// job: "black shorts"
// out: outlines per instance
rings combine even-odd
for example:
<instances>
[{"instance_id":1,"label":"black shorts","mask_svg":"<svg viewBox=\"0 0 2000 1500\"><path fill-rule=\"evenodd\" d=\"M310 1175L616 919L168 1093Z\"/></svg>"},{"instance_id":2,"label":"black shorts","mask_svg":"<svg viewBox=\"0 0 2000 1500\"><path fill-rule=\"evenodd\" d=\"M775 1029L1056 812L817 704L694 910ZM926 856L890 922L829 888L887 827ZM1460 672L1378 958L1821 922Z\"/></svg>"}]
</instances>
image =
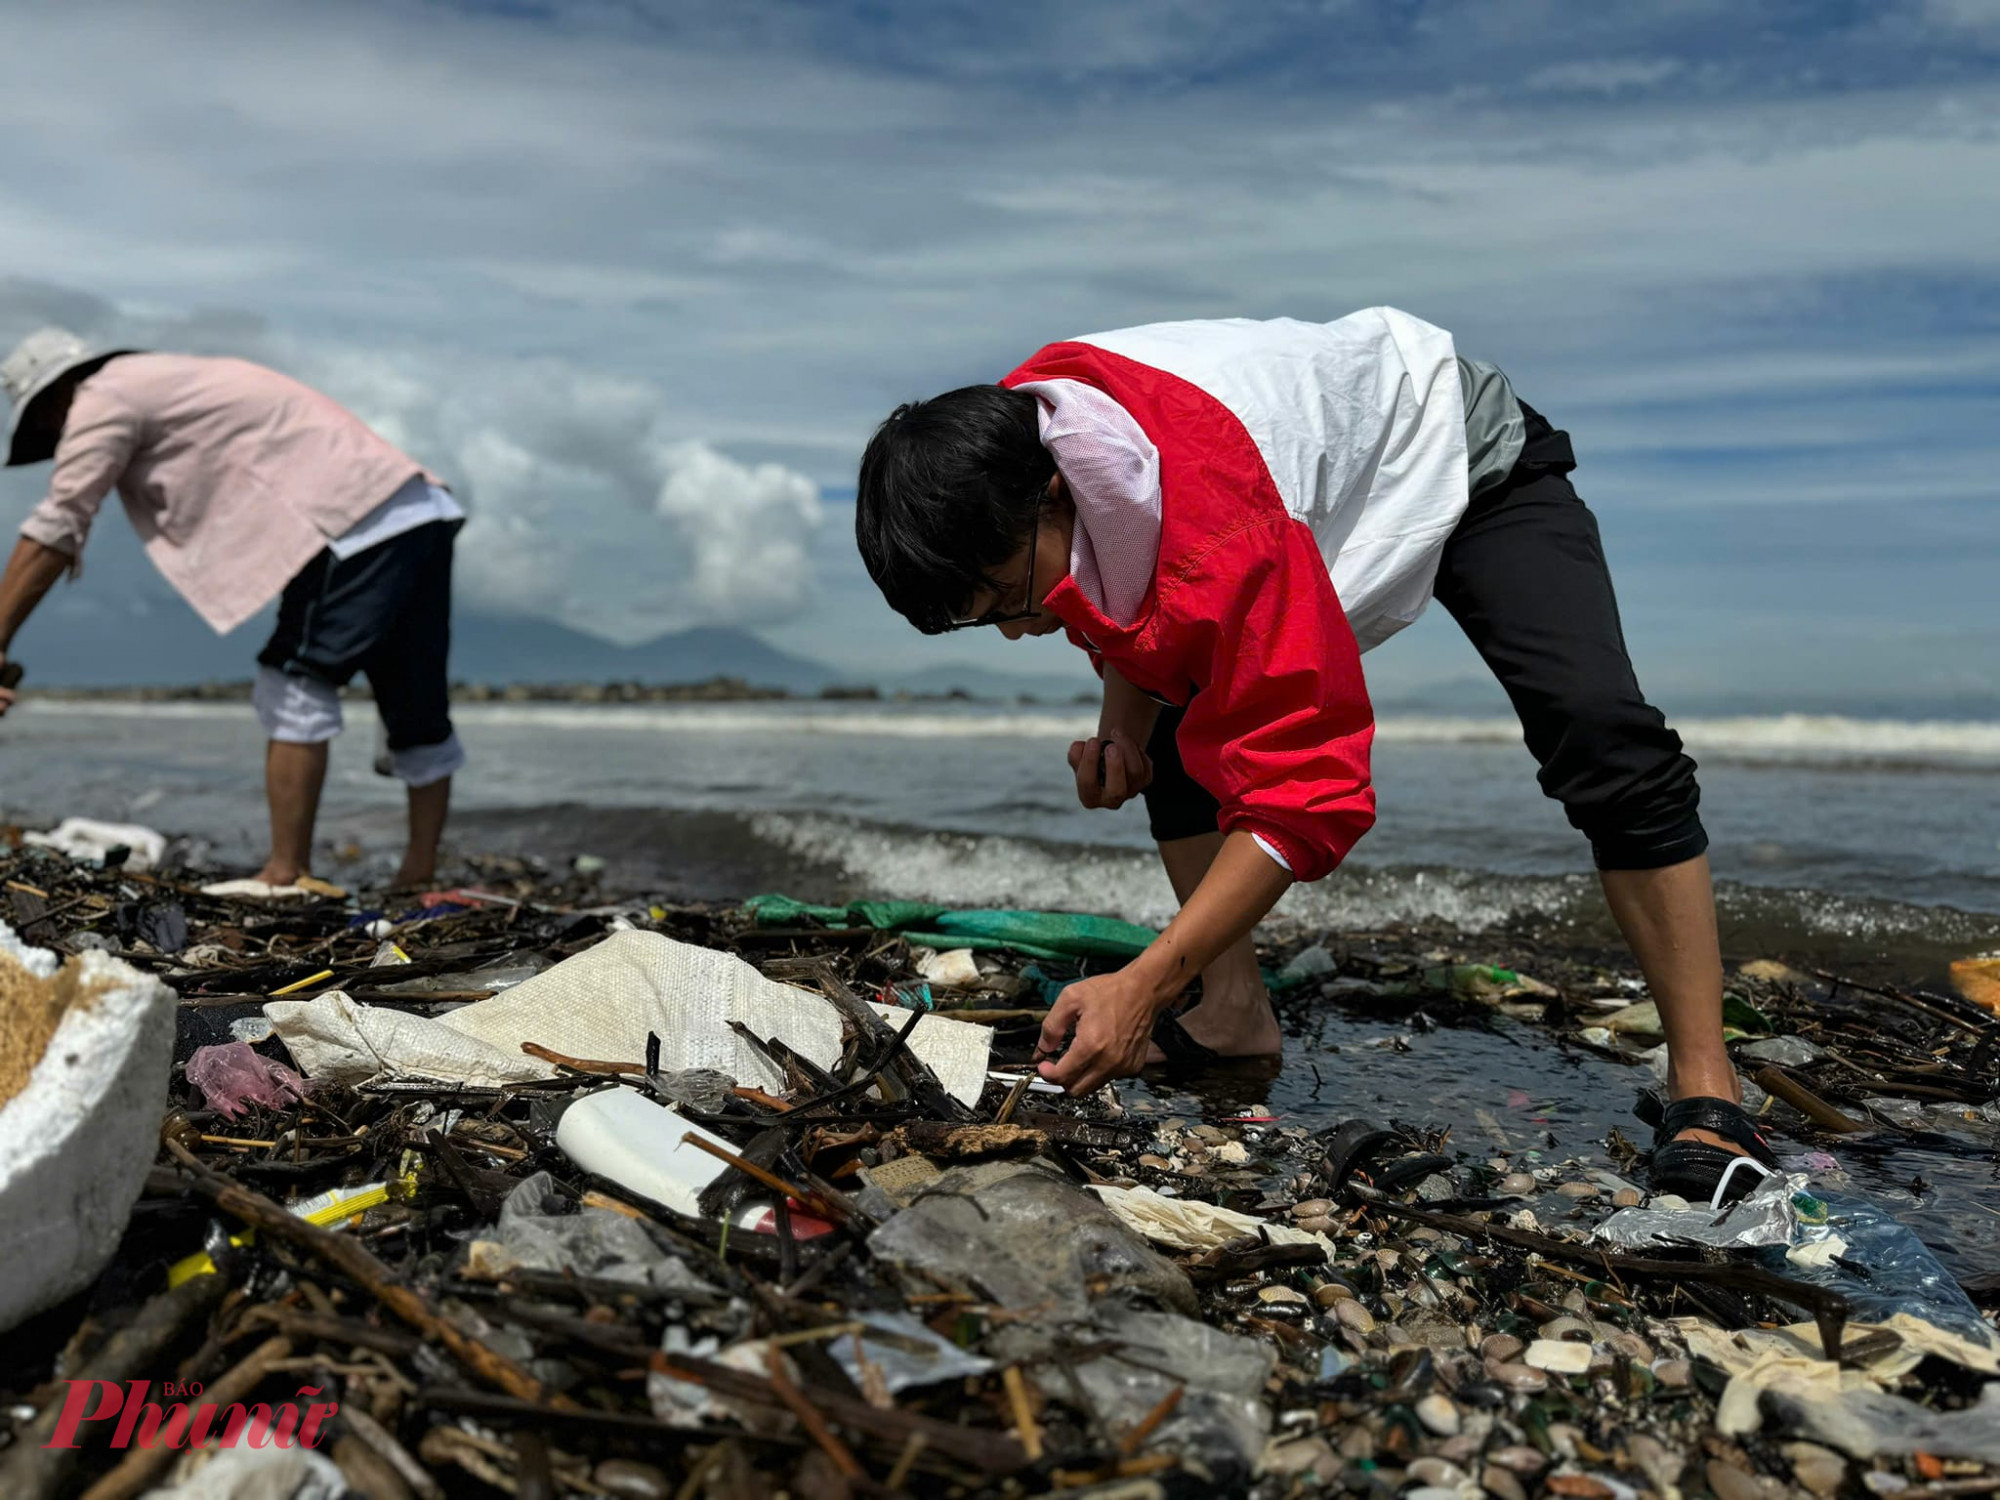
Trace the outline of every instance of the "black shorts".
<instances>
[{"instance_id":1,"label":"black shorts","mask_svg":"<svg viewBox=\"0 0 2000 1500\"><path fill-rule=\"evenodd\" d=\"M1662 869L1706 851L1694 763L1661 713L1646 701L1631 665L1596 521L1566 477L1576 465L1568 436L1522 403L1527 432L1522 457L1505 481L1474 499L1441 553L1434 596L1453 616L1511 698L1545 793L1561 802L1572 825L1588 836L1599 869ZM1185 772L1174 736L1183 712L1163 711L1149 747L1155 777L1145 796L1153 837L1161 842L1215 832L1219 805Z\"/></svg>"},{"instance_id":2,"label":"black shorts","mask_svg":"<svg viewBox=\"0 0 2000 1500\"><path fill-rule=\"evenodd\" d=\"M453 735L448 702L452 554L460 520L429 522L341 561L324 549L283 589L275 631L257 658L260 664L290 676L309 678L338 689L360 672L367 675L392 751L439 745Z\"/></svg>"}]
</instances>

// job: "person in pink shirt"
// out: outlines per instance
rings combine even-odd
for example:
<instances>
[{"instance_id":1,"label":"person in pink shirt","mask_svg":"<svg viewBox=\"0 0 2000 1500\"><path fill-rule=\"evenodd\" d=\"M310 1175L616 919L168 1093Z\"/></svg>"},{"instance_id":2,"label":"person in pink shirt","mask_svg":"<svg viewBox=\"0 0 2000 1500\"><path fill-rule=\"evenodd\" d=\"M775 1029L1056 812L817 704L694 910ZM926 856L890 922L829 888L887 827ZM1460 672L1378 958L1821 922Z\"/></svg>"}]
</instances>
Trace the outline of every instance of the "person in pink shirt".
<instances>
[{"instance_id":1,"label":"person in pink shirt","mask_svg":"<svg viewBox=\"0 0 2000 1500\"><path fill-rule=\"evenodd\" d=\"M410 836L397 883L419 884L433 879L453 774L465 759L447 708L452 545L465 513L435 477L331 399L276 371L239 359L92 349L66 330L46 327L28 336L0 365L0 381L13 405L7 465L55 461L47 494L28 516L0 582L0 716L16 701L6 663L16 633L58 578L80 574L82 550L99 506L114 487L152 562L212 627L225 634L278 599L277 626L259 656L252 701L268 739L266 771L272 845L259 879L285 886L310 872L312 837L332 740L343 726L339 689L365 672L387 736L390 770L408 786Z\"/></svg>"}]
</instances>

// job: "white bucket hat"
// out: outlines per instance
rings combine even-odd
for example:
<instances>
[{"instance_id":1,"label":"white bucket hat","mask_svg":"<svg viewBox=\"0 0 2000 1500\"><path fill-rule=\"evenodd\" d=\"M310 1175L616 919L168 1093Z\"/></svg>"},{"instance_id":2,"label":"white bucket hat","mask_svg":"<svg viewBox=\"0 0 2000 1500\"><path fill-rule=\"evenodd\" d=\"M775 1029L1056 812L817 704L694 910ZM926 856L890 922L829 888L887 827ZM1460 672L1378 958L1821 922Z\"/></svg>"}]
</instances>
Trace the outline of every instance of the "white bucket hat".
<instances>
[{"instance_id":1,"label":"white bucket hat","mask_svg":"<svg viewBox=\"0 0 2000 1500\"><path fill-rule=\"evenodd\" d=\"M6 462L7 467L39 462L52 456L54 444L30 441L32 434L23 431L23 423L35 399L66 375L81 370L84 377L115 356L138 351L95 349L65 328L47 326L28 334L0 364L0 384L13 406Z\"/></svg>"}]
</instances>

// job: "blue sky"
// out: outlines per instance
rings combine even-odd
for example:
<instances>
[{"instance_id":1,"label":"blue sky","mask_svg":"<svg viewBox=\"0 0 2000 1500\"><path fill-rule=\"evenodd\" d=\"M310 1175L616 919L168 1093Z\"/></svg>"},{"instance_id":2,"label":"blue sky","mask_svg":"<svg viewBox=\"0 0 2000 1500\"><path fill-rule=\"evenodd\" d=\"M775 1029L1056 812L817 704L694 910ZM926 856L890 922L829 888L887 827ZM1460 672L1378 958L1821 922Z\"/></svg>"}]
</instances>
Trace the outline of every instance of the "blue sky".
<instances>
[{"instance_id":1,"label":"blue sky","mask_svg":"<svg viewBox=\"0 0 2000 1500\"><path fill-rule=\"evenodd\" d=\"M1000 373L1048 339L1154 319L1226 315L1326 317L1387 301L1446 326L1573 435L1618 574L1633 649L1656 695L1774 707L1991 701L2000 690L2000 478L2000 8L1985 0L1770 4L1343 3L699 4L95 3L17 11L0 66L0 338L56 316L103 336L262 358L318 382L442 470L471 496L461 595L475 607L539 613L625 640L692 623L741 624L856 673L923 666L945 652L1023 671L1075 670L1058 643L927 642L880 608L852 556L847 496L860 443L895 401ZM1379 693L1419 692L1478 673L1447 621L1432 618L1370 658ZM101 539L66 608L178 608L132 554ZM0 481L0 523L33 503L34 471Z\"/></svg>"}]
</instances>

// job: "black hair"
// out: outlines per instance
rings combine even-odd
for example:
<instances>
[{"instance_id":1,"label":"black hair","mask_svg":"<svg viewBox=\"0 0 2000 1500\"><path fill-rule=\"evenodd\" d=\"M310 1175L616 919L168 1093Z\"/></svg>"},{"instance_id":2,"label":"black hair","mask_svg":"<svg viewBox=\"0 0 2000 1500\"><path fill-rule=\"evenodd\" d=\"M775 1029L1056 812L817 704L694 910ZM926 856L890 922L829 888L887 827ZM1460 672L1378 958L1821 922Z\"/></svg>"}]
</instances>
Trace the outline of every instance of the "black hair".
<instances>
[{"instance_id":1,"label":"black hair","mask_svg":"<svg viewBox=\"0 0 2000 1500\"><path fill-rule=\"evenodd\" d=\"M1056 464L1041 442L1036 397L997 385L976 385L898 407L873 435L862 457L857 487L856 540L867 569L889 604L926 634L937 634L966 612L976 592L996 585L993 573L1027 544Z\"/></svg>"},{"instance_id":2,"label":"black hair","mask_svg":"<svg viewBox=\"0 0 2000 1500\"><path fill-rule=\"evenodd\" d=\"M20 416L6 459L7 467L41 462L53 457L63 436L72 402L79 386L108 363L130 351L115 351L85 361L69 369L32 397Z\"/></svg>"}]
</instances>

